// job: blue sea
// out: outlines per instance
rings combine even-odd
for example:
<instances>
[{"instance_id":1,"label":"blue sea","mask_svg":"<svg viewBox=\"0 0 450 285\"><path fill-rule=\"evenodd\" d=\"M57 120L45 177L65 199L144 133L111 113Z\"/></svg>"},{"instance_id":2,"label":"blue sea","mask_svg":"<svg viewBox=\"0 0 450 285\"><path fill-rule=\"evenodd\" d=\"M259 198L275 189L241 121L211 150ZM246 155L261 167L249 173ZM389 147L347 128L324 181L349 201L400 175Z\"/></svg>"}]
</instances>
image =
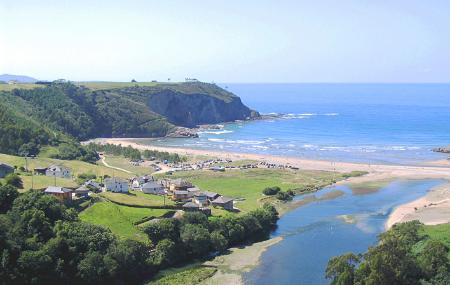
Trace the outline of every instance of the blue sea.
<instances>
[{"instance_id":1,"label":"blue sea","mask_svg":"<svg viewBox=\"0 0 450 285\"><path fill-rule=\"evenodd\" d=\"M450 84L221 84L221 86L241 97L245 104L263 114L275 113L284 115L278 119L245 122L227 123L222 130L207 130L200 133L199 139L162 139L151 143L161 145L251 153L273 154L314 159L355 162L395 164L422 164L427 161L439 160L448 156L430 151L435 147L450 145Z\"/></svg>"}]
</instances>

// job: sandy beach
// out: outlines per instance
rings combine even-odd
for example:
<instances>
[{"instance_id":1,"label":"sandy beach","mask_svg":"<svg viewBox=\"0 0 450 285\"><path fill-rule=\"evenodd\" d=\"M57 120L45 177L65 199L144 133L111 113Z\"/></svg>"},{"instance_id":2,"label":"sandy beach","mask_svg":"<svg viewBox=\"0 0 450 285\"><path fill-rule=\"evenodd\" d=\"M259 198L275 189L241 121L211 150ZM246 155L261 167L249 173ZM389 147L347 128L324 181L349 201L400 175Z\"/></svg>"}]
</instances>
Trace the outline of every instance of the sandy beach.
<instances>
[{"instance_id":1,"label":"sandy beach","mask_svg":"<svg viewBox=\"0 0 450 285\"><path fill-rule=\"evenodd\" d=\"M105 139L100 139L92 140L98 143L107 143L133 147L141 150L145 149L177 153L181 155L192 156L207 156L235 160L253 160L299 167L299 169L333 171L341 172L362 171L366 171L370 173L357 179L361 182L393 178L424 179L428 178L433 179L433 178L450 179L450 164L447 165L443 163L424 166L384 165L386 164L368 164L305 159L293 157L280 156L261 154L244 153L228 152L182 148L175 148L138 144L134 138L109 138Z\"/></svg>"},{"instance_id":2,"label":"sandy beach","mask_svg":"<svg viewBox=\"0 0 450 285\"><path fill-rule=\"evenodd\" d=\"M397 223L415 220L418 220L427 225L434 225L444 223L450 221L450 184L444 184L433 189L423 197L409 203L401 205L392 212L387 221L385 227L388 229Z\"/></svg>"}]
</instances>

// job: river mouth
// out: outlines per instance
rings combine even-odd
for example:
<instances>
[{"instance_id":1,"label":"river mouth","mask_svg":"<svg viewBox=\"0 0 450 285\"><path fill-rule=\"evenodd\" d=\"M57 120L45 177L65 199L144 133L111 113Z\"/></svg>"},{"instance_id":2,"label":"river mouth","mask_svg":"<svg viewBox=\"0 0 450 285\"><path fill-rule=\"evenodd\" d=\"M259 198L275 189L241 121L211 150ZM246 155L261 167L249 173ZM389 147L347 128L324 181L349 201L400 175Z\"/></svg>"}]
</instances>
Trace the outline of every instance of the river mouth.
<instances>
[{"instance_id":1,"label":"river mouth","mask_svg":"<svg viewBox=\"0 0 450 285\"><path fill-rule=\"evenodd\" d=\"M375 244L379 233L384 232L386 220L394 208L423 196L431 189L446 182L442 180L395 180L382 187L377 191L364 194L354 194L350 185L338 185L325 188L316 193L317 198L337 190L345 193L333 199L321 199L288 212L279 220L277 229L271 237L283 237L282 241L268 249L262 256L259 264L255 269L244 275L245 284L329 284L329 281L325 279L324 274L327 263L331 257L348 252L362 253L366 251L368 247ZM295 199L304 199L309 196L299 196Z\"/></svg>"}]
</instances>

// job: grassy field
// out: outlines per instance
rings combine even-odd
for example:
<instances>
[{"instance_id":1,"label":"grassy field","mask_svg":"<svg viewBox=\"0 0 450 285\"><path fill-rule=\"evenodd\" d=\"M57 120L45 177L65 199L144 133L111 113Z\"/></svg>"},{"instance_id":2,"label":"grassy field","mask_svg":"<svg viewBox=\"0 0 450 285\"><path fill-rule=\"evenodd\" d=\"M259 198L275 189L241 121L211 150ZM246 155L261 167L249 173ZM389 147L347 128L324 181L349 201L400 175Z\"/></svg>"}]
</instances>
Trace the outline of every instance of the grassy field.
<instances>
[{"instance_id":1,"label":"grassy field","mask_svg":"<svg viewBox=\"0 0 450 285\"><path fill-rule=\"evenodd\" d=\"M99 195L113 202L124 204L132 206L164 206L164 196L158 195L146 194L140 191L131 191L127 194L123 193L104 192ZM166 197L165 202L166 205L174 205L173 201Z\"/></svg>"},{"instance_id":2,"label":"grassy field","mask_svg":"<svg viewBox=\"0 0 450 285\"><path fill-rule=\"evenodd\" d=\"M138 226L133 224L149 216L159 217L168 212L168 210L160 209L137 208L118 205L110 202L98 202L80 213L79 216L82 221L88 222L93 224L102 225L109 228L112 232L122 238L129 238L143 241L147 241L146 235L140 231Z\"/></svg>"},{"instance_id":3,"label":"grassy field","mask_svg":"<svg viewBox=\"0 0 450 285\"><path fill-rule=\"evenodd\" d=\"M93 164L75 160L70 161L66 160L61 160L44 157L39 157L32 159L28 159L28 169L31 170L37 167L47 167L55 164L64 166L70 169L73 176L83 173L90 173L98 176L107 175L111 176L115 175L117 177L128 178L133 175L120 171L111 169L99 164ZM21 157L3 154L0 154L0 161L18 167L25 167L25 159ZM42 188L50 185L54 185L54 178L43 176L33 176L34 184L34 188ZM69 187L76 186L75 182L70 179L57 178L56 182L58 186L65 186ZM27 190L31 188L31 176L20 175L24 183L24 189Z\"/></svg>"},{"instance_id":4,"label":"grassy field","mask_svg":"<svg viewBox=\"0 0 450 285\"><path fill-rule=\"evenodd\" d=\"M30 89L46 87L44 85L31 83L18 83L16 84L0 84L0 91L10 91L14 89Z\"/></svg>"},{"instance_id":5,"label":"grassy field","mask_svg":"<svg viewBox=\"0 0 450 285\"><path fill-rule=\"evenodd\" d=\"M294 189L308 184L322 185L329 184L335 175L331 172L317 171L299 171L266 169L252 169L250 170L228 170L224 172L198 171L179 172L167 177L174 178L182 178L190 181L201 189L204 190L216 192L222 195L232 197L239 200L235 204L241 211L246 212L254 209L260 206L261 202L260 199L266 197L262 194L262 190L267 187L278 186L283 190ZM218 214L217 211L212 210L214 214ZM339 179L340 177L334 177Z\"/></svg>"},{"instance_id":6,"label":"grassy field","mask_svg":"<svg viewBox=\"0 0 450 285\"><path fill-rule=\"evenodd\" d=\"M138 86L156 86L165 83L155 82L75 82L76 85L84 86L90 89L95 90L104 90L118 88L133 87L137 85Z\"/></svg>"},{"instance_id":7,"label":"grassy field","mask_svg":"<svg viewBox=\"0 0 450 285\"><path fill-rule=\"evenodd\" d=\"M122 156L107 156L105 159L106 163L110 164L109 165L127 170L138 176L143 175L150 174L155 171L154 170L154 169L150 167L140 166L135 166L131 164L129 159Z\"/></svg>"},{"instance_id":8,"label":"grassy field","mask_svg":"<svg viewBox=\"0 0 450 285\"><path fill-rule=\"evenodd\" d=\"M145 284L148 285L176 285L180 284L187 285L194 285L212 276L217 270L217 269L213 267L209 267L201 266L194 265L181 268L175 268L167 270L162 272L156 276L155 280Z\"/></svg>"}]
</instances>

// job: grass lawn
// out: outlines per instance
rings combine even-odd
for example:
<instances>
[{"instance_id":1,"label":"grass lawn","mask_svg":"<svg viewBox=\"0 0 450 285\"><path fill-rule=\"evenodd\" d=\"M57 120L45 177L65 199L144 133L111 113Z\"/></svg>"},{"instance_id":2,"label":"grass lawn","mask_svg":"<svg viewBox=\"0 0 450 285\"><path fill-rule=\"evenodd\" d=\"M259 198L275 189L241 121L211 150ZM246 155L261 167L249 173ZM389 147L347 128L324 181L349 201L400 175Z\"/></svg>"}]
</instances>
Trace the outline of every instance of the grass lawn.
<instances>
[{"instance_id":1,"label":"grass lawn","mask_svg":"<svg viewBox=\"0 0 450 285\"><path fill-rule=\"evenodd\" d=\"M201 189L204 190L216 192L222 195L241 199L244 201L237 201L235 204L241 211L246 212L259 207L261 203L260 199L266 197L261 193L264 188L272 186L278 186L283 190L294 189L308 184L323 185L329 184L333 178L333 172L317 171L298 171L270 169L253 169L249 170L228 170L224 172L198 171L176 172L168 178L183 178L190 181ZM218 214L217 210L213 209L213 214Z\"/></svg>"},{"instance_id":2,"label":"grass lawn","mask_svg":"<svg viewBox=\"0 0 450 285\"><path fill-rule=\"evenodd\" d=\"M117 177L128 178L133 175L117 170L113 170L102 165L88 163L76 160L63 160L53 159L46 157L37 157L33 159L28 159L28 169L31 170L37 167L47 167L54 164L64 166L70 169L73 176L83 173L91 173L99 176L106 175L113 176L113 174ZM21 167L21 166L25 167L25 159L22 157L3 154L0 154L0 161L14 166ZM54 178L43 176L34 176L34 188L43 188L54 184ZM75 187L76 183L70 179L57 178L57 186ZM31 176L21 175L21 177L24 182L24 189L27 190L31 188Z\"/></svg>"},{"instance_id":3,"label":"grass lawn","mask_svg":"<svg viewBox=\"0 0 450 285\"><path fill-rule=\"evenodd\" d=\"M140 191L131 191L127 194L123 193L104 192L99 195L111 201L132 206L164 206L164 196L158 195L146 194ZM174 202L167 197L166 196L165 201L165 205L174 205Z\"/></svg>"},{"instance_id":4,"label":"grass lawn","mask_svg":"<svg viewBox=\"0 0 450 285\"><path fill-rule=\"evenodd\" d=\"M158 274L154 281L151 281L145 285L177 285L181 284L186 285L193 285L197 284L206 279L212 276L217 270L217 269L213 267L209 267L199 266L194 265L181 268L175 268L163 271L162 273Z\"/></svg>"},{"instance_id":5,"label":"grass lawn","mask_svg":"<svg viewBox=\"0 0 450 285\"><path fill-rule=\"evenodd\" d=\"M135 208L133 207L122 206L109 202L98 202L80 213L79 216L81 220L87 222L108 227L112 232L122 238L128 238L143 241L147 241L146 235L140 231L138 226L133 224L146 217L151 217L149 216L158 217L164 215L169 210L161 209Z\"/></svg>"},{"instance_id":6,"label":"grass lawn","mask_svg":"<svg viewBox=\"0 0 450 285\"><path fill-rule=\"evenodd\" d=\"M106 163L107 163L112 166L124 169L129 171L138 176L150 174L154 172L154 170L152 167L140 166L135 166L131 164L129 159L122 156L112 156L108 155L105 159Z\"/></svg>"}]
</instances>

